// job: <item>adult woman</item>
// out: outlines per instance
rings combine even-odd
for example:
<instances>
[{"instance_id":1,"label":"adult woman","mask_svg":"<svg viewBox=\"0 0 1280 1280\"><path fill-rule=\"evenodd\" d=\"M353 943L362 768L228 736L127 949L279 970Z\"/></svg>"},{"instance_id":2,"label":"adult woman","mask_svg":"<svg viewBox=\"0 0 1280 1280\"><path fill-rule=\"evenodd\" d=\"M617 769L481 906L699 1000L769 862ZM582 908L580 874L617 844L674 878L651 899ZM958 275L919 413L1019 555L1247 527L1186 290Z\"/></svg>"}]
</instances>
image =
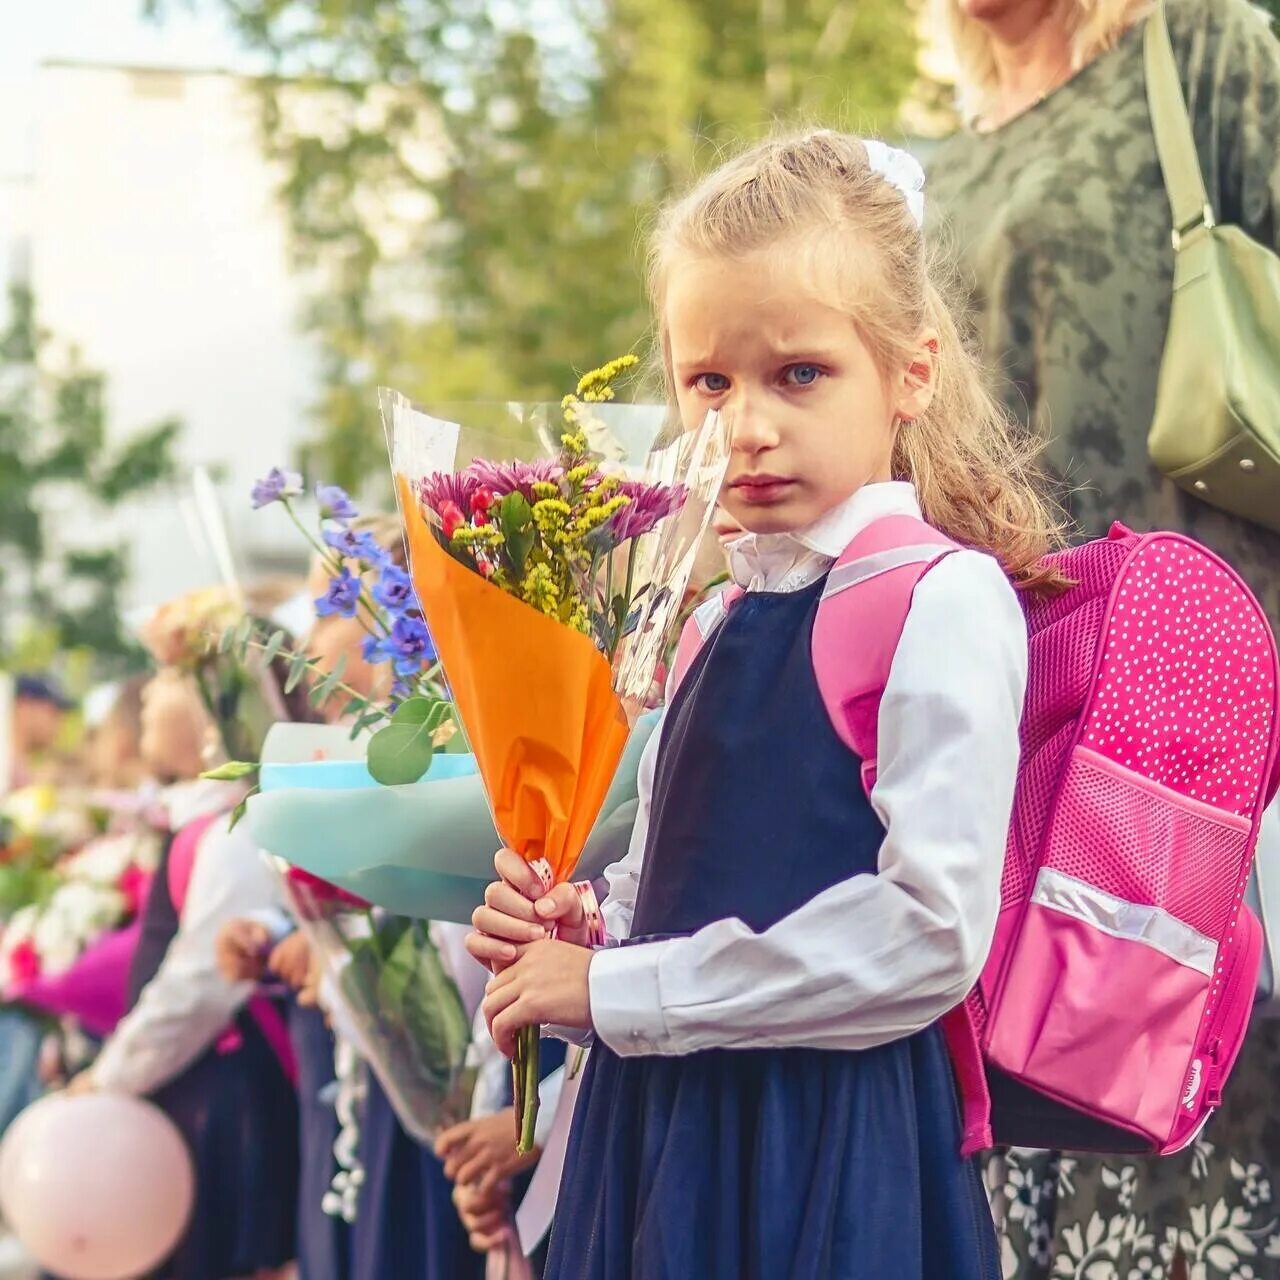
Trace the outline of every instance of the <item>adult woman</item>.
<instances>
[{"instance_id":1,"label":"adult woman","mask_svg":"<svg viewBox=\"0 0 1280 1280\"><path fill-rule=\"evenodd\" d=\"M1180 528L1217 550L1239 569L1280 624L1280 538L1180 494L1151 467L1145 449L1170 303L1173 264L1169 211L1145 96L1142 31L1151 0L949 0L968 128L941 146L930 162L931 232L958 250L973 296L979 338L1011 410L1048 441L1048 462L1070 486L1070 512L1086 533L1099 536L1116 517L1138 528ZM1280 1221L1272 1201L1273 1175L1280 1174L1280 1114L1266 1106L1280 1065L1280 1025L1262 1022L1252 1032L1221 1111L1194 1149L1167 1161L1010 1154L996 1203L1004 1217L1006 1277L1280 1277ZM1272 247L1280 237L1280 169L1274 140L1280 135L1280 49L1262 16L1243 0L1166 0L1167 16L1208 191L1218 216Z\"/></svg>"}]
</instances>

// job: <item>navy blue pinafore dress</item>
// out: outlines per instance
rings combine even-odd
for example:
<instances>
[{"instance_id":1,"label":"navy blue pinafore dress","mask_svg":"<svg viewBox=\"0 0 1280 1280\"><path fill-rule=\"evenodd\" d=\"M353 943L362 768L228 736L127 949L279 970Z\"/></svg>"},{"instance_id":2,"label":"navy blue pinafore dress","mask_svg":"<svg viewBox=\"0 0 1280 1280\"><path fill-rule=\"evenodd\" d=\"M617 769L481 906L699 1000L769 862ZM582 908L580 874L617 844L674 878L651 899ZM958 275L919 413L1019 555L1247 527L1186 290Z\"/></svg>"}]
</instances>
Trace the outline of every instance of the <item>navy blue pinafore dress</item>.
<instances>
[{"instance_id":1,"label":"navy blue pinafore dress","mask_svg":"<svg viewBox=\"0 0 1280 1280\"><path fill-rule=\"evenodd\" d=\"M942 1034L933 1028L872 1050L714 1049L681 1056L619 1056L599 1041L591 1053L574 1120L545 1273L553 1280L998 1280L995 1231L975 1162L960 1159L960 1112ZM644 870L631 933L634 941L691 933L714 921L734 916L761 932L829 887L854 875L875 873L884 830L863 792L858 761L834 733L811 667L810 638L822 582L795 593L751 593L738 603L698 656L669 708L657 765Z\"/></svg>"}]
</instances>

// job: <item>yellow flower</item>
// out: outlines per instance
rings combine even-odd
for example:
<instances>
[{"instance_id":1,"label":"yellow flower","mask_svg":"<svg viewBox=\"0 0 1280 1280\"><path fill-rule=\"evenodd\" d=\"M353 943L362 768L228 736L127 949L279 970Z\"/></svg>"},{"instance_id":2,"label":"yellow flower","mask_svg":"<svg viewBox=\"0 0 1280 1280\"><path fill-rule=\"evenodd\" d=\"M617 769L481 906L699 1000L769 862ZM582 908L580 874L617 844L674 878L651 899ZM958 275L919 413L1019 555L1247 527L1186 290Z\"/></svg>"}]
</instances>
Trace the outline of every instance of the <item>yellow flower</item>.
<instances>
[{"instance_id":1,"label":"yellow flower","mask_svg":"<svg viewBox=\"0 0 1280 1280\"><path fill-rule=\"evenodd\" d=\"M532 484L531 489L535 498L542 499L549 499L558 498L560 494L559 487L554 483L546 481L539 481Z\"/></svg>"},{"instance_id":2,"label":"yellow flower","mask_svg":"<svg viewBox=\"0 0 1280 1280\"><path fill-rule=\"evenodd\" d=\"M462 525L454 532L451 539L452 544L461 547L497 547L504 541L502 531L496 525L484 525L477 527Z\"/></svg>"},{"instance_id":3,"label":"yellow flower","mask_svg":"<svg viewBox=\"0 0 1280 1280\"><path fill-rule=\"evenodd\" d=\"M602 525L631 501L624 495L617 495L601 504L590 506L579 515L575 523L582 532L587 533Z\"/></svg>"},{"instance_id":4,"label":"yellow flower","mask_svg":"<svg viewBox=\"0 0 1280 1280\"><path fill-rule=\"evenodd\" d=\"M521 588L522 599L545 614L555 614L559 603L559 589L550 568L546 564L539 563L532 565L525 575Z\"/></svg>"}]
</instances>

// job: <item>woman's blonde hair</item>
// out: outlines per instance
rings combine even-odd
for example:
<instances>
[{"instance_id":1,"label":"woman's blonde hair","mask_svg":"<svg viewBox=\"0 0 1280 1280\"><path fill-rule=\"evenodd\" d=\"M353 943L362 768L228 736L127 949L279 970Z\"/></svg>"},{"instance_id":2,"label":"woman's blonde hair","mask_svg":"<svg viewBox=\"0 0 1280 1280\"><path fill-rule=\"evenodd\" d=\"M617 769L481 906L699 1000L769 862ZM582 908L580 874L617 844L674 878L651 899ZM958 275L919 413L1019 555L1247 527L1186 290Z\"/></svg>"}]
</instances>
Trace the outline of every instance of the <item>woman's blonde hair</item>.
<instances>
[{"instance_id":1,"label":"woman's blonde hair","mask_svg":"<svg viewBox=\"0 0 1280 1280\"><path fill-rule=\"evenodd\" d=\"M1039 451L997 403L932 276L924 239L902 193L870 167L865 145L855 136L819 131L760 142L713 172L663 212L650 244L649 284L669 393L673 393L664 310L667 279L676 259L686 255L740 256L785 245L788 272L800 287L850 315L885 377L912 366L922 332L930 328L939 335L933 397L926 411L899 427L893 458L894 475L914 482L926 521L961 544L992 552L1017 583L1045 587L1059 580L1038 564L1045 553L1061 545L1061 516L1034 461Z\"/></svg>"},{"instance_id":2,"label":"woman's blonde hair","mask_svg":"<svg viewBox=\"0 0 1280 1280\"><path fill-rule=\"evenodd\" d=\"M974 122L991 112L999 87L997 67L987 26L966 13L960 0L945 0L948 27L958 69L959 106L966 120ZM1070 67L1075 72L1113 45L1127 30L1153 7L1154 0L1055 0L1048 15L1063 22L1070 41Z\"/></svg>"}]
</instances>

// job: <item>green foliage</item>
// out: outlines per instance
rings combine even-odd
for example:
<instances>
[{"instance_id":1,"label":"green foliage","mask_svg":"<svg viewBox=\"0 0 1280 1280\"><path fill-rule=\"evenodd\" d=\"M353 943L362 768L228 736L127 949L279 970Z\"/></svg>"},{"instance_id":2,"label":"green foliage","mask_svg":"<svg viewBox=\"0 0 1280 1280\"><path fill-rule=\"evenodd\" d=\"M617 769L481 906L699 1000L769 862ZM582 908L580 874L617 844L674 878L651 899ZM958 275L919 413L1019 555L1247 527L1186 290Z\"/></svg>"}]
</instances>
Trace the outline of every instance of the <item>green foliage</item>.
<instances>
[{"instance_id":1,"label":"green foliage","mask_svg":"<svg viewBox=\"0 0 1280 1280\"><path fill-rule=\"evenodd\" d=\"M82 649L95 651L106 667L124 668L136 652L121 628L120 597L127 570L122 547L80 549L64 544L57 513L70 508L90 513L103 511L170 478L174 472L173 446L179 427L172 421L152 426L115 445L108 440L102 376L84 367L74 352L62 354L39 328L31 292L15 287L10 291L8 326L0 335L0 658L15 662L26 641L26 629L39 629L42 647L53 650Z\"/></svg>"},{"instance_id":2,"label":"green foliage","mask_svg":"<svg viewBox=\"0 0 1280 1280\"><path fill-rule=\"evenodd\" d=\"M434 736L450 715L449 703L420 696L409 698L395 709L390 722L371 738L367 754L368 770L375 780L384 785L398 785L415 783L423 777L431 765L434 752Z\"/></svg>"},{"instance_id":3,"label":"green foliage","mask_svg":"<svg viewBox=\"0 0 1280 1280\"><path fill-rule=\"evenodd\" d=\"M643 232L660 200L714 160L719 146L757 135L781 119L869 129L890 127L915 77L917 5L828 0L576 0L502 8L479 0L203 0L223 9L247 48L287 76L262 82L266 150L284 167L284 192L299 256L323 279L305 318L325 352L311 464L348 488L386 468L373 388L386 382L427 403L463 398L556 397L572 360L588 366L643 341L648 327L640 273ZM172 0L147 0L160 16Z\"/></svg>"}]
</instances>

